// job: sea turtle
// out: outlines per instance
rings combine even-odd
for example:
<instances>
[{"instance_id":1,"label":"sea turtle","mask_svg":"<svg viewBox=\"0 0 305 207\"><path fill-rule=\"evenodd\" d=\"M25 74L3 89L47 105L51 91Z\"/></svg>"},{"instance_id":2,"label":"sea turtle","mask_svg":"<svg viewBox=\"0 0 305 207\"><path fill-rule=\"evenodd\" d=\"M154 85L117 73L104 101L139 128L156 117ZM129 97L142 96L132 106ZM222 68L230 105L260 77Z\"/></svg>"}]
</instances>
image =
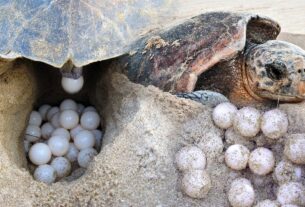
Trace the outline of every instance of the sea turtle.
<instances>
[{"instance_id":1,"label":"sea turtle","mask_svg":"<svg viewBox=\"0 0 305 207\"><path fill-rule=\"evenodd\" d=\"M272 103L272 101L296 102L305 99L305 51L297 46L287 42L275 40L280 31L280 26L274 21L266 17L261 17L257 15L226 12L210 12L195 17L183 23L149 35L139 40L131 46L131 53L114 61L111 70L116 69L126 74L132 81L146 85L154 85L165 91L177 94L181 97L193 99L197 101L214 105L218 101L225 101L225 98L211 91L219 92L229 98L231 102L240 106ZM209 90L207 91L196 91L198 90Z\"/></svg>"}]
</instances>

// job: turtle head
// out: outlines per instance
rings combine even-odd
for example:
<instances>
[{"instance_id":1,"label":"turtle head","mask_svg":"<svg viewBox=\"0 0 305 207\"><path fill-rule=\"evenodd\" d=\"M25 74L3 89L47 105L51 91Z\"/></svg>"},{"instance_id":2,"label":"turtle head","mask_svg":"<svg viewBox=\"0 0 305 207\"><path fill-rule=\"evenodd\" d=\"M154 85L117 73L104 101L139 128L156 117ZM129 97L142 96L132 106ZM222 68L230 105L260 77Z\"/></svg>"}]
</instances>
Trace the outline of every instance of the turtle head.
<instances>
[{"instance_id":1,"label":"turtle head","mask_svg":"<svg viewBox=\"0 0 305 207\"><path fill-rule=\"evenodd\" d=\"M277 100L287 102L293 102L305 99L305 51L297 46L287 42L275 40L270 40L265 43L249 47L246 53L244 69L243 73L244 77L245 85L249 93L259 98Z\"/></svg>"}]
</instances>

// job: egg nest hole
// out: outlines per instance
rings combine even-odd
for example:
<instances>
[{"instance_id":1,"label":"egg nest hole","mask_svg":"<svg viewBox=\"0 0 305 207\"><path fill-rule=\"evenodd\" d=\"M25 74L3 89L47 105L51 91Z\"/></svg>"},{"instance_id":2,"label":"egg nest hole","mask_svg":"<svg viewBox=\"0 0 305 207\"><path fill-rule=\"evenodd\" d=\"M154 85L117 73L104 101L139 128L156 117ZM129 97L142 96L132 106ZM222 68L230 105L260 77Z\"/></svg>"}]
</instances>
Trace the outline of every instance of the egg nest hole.
<instances>
[{"instance_id":1,"label":"egg nest hole","mask_svg":"<svg viewBox=\"0 0 305 207\"><path fill-rule=\"evenodd\" d=\"M71 99L86 106L92 106L96 108L100 116L102 124L99 127L103 134L106 132L105 125L103 118L103 109L107 101L106 102L107 91L103 84L98 86L97 83L103 75L103 70L98 70L100 67L100 63L92 64L84 67L83 74L85 81L84 86L80 92L72 95L65 92L61 86L61 74L59 70L43 63L39 63L26 60L17 60L9 70L0 76L0 89L3 93L0 99L0 121L4 123L0 128L0 144L2 144L10 166L14 165L19 168L26 168L33 175L34 170L37 166L32 165L28 157L28 153L25 152L24 145L25 130L29 122L30 113L34 110L38 110L41 105L46 104L53 106L59 106L64 99ZM73 175L70 173L69 178L64 181L71 181L76 179L86 173L84 169L83 172ZM98 153L102 150L104 144L101 144ZM72 164L72 173L74 169ZM61 180L56 179L56 182Z\"/></svg>"}]
</instances>

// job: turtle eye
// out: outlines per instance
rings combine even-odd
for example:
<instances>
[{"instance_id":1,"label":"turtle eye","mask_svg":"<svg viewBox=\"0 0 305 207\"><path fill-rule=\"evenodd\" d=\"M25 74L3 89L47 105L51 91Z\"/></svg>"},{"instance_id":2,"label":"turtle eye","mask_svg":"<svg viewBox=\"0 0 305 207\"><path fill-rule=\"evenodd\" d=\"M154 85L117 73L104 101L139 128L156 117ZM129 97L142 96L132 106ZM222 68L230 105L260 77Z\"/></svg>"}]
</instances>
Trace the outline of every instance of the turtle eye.
<instances>
[{"instance_id":1,"label":"turtle eye","mask_svg":"<svg viewBox=\"0 0 305 207\"><path fill-rule=\"evenodd\" d=\"M267 74L268 77L273 80L279 80L283 79L286 75L285 69L286 69L285 65L277 63L273 63L271 64L266 64L265 66Z\"/></svg>"}]
</instances>

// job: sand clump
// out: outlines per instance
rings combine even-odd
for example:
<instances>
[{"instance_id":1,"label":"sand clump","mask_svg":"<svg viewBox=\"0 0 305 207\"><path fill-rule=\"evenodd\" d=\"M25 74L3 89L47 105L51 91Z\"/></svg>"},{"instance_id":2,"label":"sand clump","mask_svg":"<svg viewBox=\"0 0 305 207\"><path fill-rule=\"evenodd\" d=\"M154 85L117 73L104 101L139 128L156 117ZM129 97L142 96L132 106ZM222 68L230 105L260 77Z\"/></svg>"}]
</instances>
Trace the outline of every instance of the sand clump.
<instances>
[{"instance_id":1,"label":"sand clump","mask_svg":"<svg viewBox=\"0 0 305 207\"><path fill-rule=\"evenodd\" d=\"M33 65L26 63L20 63L0 77L0 90L4 92L0 94L0 171L0 202L6 206L160 206L221 206L225 207L229 206L228 193L232 182L239 178L246 178L252 183L255 195L253 206L266 199L275 200L278 187L273 180L274 175L259 176L254 174L247 168L242 171L234 171L225 165L225 151L232 144L245 144L253 147L251 151L259 145L270 149L279 160L275 160L276 164L284 158L284 151L285 137L269 141L260 133L251 139L240 137L233 139L233 130L225 136L225 132L214 125L212 118L212 109L195 102L178 98L151 86L146 87L132 83L123 75L116 73L97 73L90 86L84 86L86 91L84 96L92 104L96 106L103 118L105 132L101 151L90 164L87 170L81 169L62 181L49 185L34 180L27 165L23 149L23 137L28 119L36 101L43 97L45 102L49 100L57 102L64 97L60 94L55 93L53 97L46 96L52 91L57 91L60 86L60 79L54 78L58 84L52 88L41 80L42 75L36 70L32 70ZM182 192L181 187L183 173L179 172L175 163L175 154L185 146L195 146L201 149L206 156L205 171L209 176L208 189L203 199L193 199ZM304 126L305 122L300 116L305 113L304 106L300 104L286 104L279 107L283 110L289 111L288 116L289 122L288 133L305 133L305 128L299 129L293 123ZM303 107L300 113L294 110ZM283 178L292 182L296 179ZM231 140L229 144L224 140Z\"/></svg>"}]
</instances>

